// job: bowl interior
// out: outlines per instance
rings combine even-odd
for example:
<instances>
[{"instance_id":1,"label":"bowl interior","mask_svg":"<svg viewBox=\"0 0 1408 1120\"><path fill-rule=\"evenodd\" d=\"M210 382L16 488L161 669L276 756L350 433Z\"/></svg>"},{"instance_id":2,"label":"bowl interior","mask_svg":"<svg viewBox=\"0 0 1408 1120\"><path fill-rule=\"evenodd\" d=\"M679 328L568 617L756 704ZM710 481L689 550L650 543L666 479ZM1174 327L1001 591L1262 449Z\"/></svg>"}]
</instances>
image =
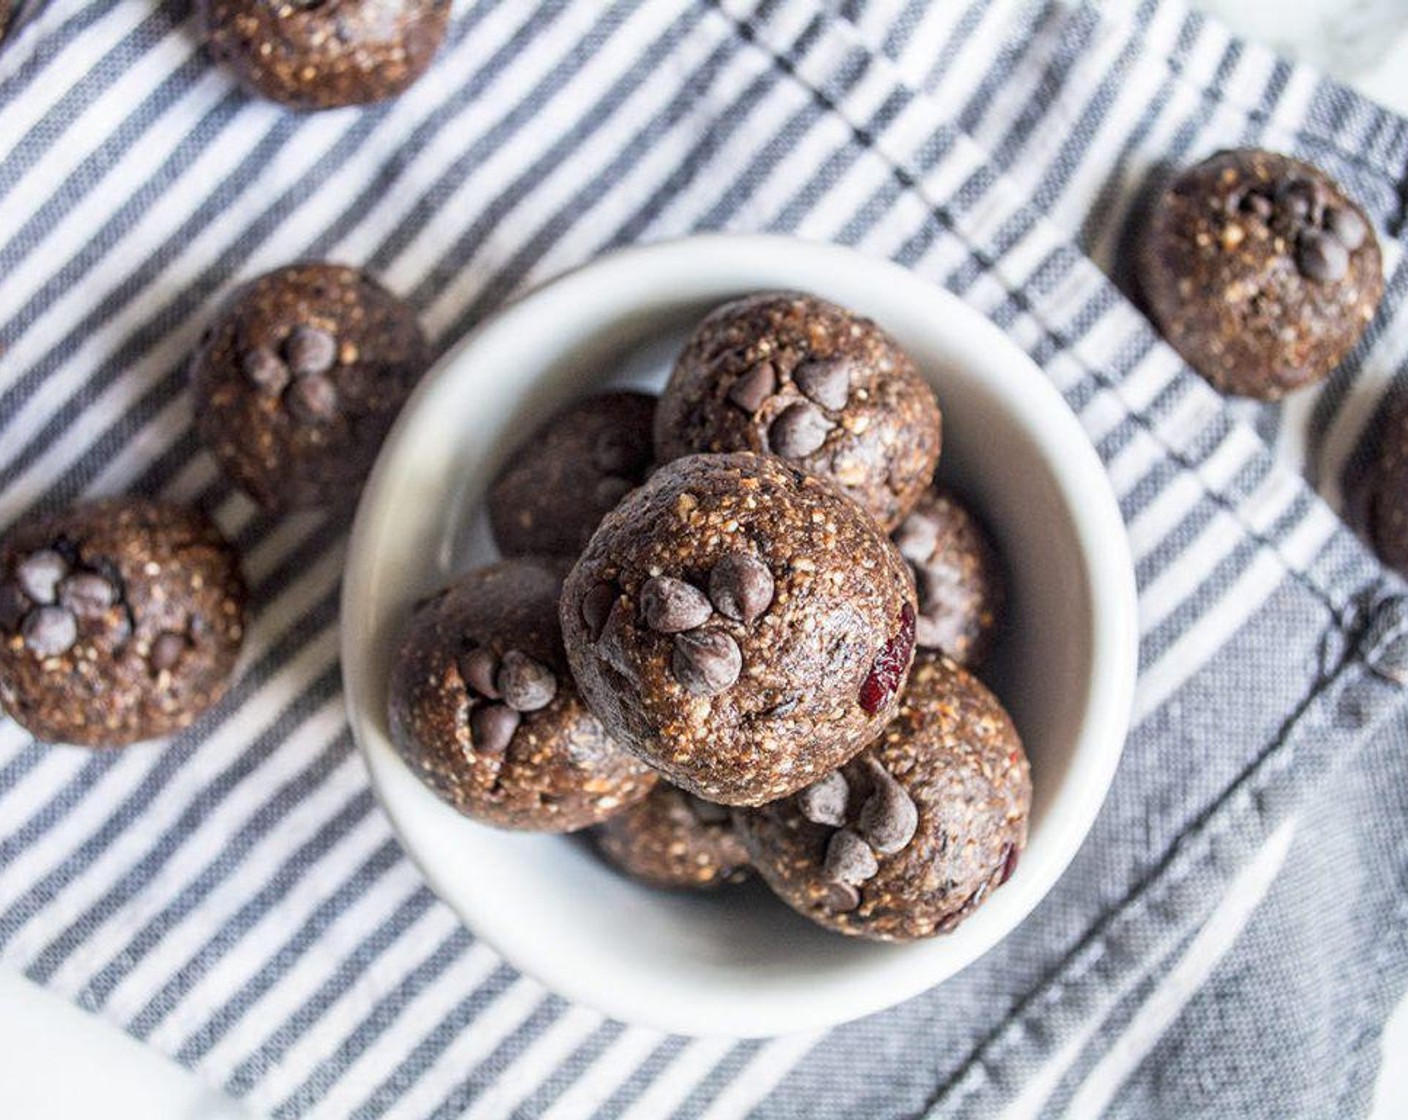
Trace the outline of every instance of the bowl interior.
<instances>
[{"instance_id":1,"label":"bowl interior","mask_svg":"<svg viewBox=\"0 0 1408 1120\"><path fill-rule=\"evenodd\" d=\"M770 238L710 237L625 251L554 282L504 311L449 354L410 402L384 450L359 511L344 593L344 669L353 724L384 806L433 886L502 956L549 987L624 1020L691 1034L765 1035L839 1022L893 1004L949 976L999 940L1036 904L1070 860L1103 797L1122 743L1134 673L1133 586L1125 537L1104 474L1073 416L1039 371L988 322L942 291L892 266L838 249ZM821 931L780 905L758 884L708 895L650 892L601 865L580 839L506 833L477 825L440 803L400 761L389 744L384 713L388 655L414 601L459 571L496 556L480 504L488 481L525 432L568 400L611 386L660 387L691 326L719 301L778 286L810 290L871 315L909 350L935 386L944 410L945 439L940 476L970 498L994 531L1009 571L1011 599L1005 630L988 680L1009 707L1031 757L1035 795L1029 846L1013 879L952 935L904 947L858 942Z\"/></svg>"}]
</instances>

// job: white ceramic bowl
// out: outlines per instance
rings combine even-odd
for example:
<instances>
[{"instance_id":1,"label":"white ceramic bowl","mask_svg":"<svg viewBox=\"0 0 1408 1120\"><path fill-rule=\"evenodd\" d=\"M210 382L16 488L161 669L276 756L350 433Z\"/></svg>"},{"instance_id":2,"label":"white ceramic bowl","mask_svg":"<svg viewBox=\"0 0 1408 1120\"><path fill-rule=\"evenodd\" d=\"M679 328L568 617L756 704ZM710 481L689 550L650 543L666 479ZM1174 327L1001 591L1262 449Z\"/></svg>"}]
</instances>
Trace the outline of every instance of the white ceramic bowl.
<instances>
[{"instance_id":1,"label":"white ceramic bowl","mask_svg":"<svg viewBox=\"0 0 1408 1120\"><path fill-rule=\"evenodd\" d=\"M1085 837L1114 773L1127 728L1136 664L1135 594L1127 540L1107 478L1075 418L1041 372L997 328L945 291L897 266L844 249L777 237L713 235L634 248L603 257L532 292L490 319L451 351L415 392L385 446L358 510L341 605L343 664L351 722L384 808L429 882L475 933L516 967L558 993L628 1022L694 1035L761 1036L835 1024L891 1006L951 976L1008 934L1052 887ZM651 892L610 872L576 839L500 832L471 822L440 802L397 757L387 736L387 660L412 603L455 572L493 557L480 498L502 459L531 428L568 400L612 384L659 385L692 325L716 304L741 294L773 288L807 289L873 317L912 353L939 393L946 426L940 474L972 496L999 538L1013 582L1009 626L990 679L1011 711L1031 757L1035 795L1028 848L1012 880L951 935L903 947L862 942L823 932L775 901L758 884L706 896Z\"/></svg>"}]
</instances>

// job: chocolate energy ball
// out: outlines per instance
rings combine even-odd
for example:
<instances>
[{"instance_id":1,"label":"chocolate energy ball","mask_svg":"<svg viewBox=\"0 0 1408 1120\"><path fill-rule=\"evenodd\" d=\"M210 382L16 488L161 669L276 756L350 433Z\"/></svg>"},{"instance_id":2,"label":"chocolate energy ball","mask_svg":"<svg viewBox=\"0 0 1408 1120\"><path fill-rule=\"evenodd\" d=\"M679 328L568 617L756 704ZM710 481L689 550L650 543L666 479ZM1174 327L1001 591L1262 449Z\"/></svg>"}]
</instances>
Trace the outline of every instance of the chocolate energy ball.
<instances>
[{"instance_id":1,"label":"chocolate energy ball","mask_svg":"<svg viewBox=\"0 0 1408 1120\"><path fill-rule=\"evenodd\" d=\"M17 523L0 540L0 702L16 721L41 740L113 747L167 735L187 725L224 695L244 636L246 592L235 553L206 517L180 506L128 497L91 502Z\"/></svg>"},{"instance_id":2,"label":"chocolate energy ball","mask_svg":"<svg viewBox=\"0 0 1408 1120\"><path fill-rule=\"evenodd\" d=\"M973 512L947 488L936 485L927 490L893 536L901 555L910 563L919 597L915 644L922 649L942 651L963 666L978 667L988 658L996 634L1006 591L998 554L986 529Z\"/></svg>"},{"instance_id":3,"label":"chocolate energy ball","mask_svg":"<svg viewBox=\"0 0 1408 1120\"><path fill-rule=\"evenodd\" d=\"M1381 560L1401 573L1408 574L1408 402L1397 405L1389 412L1365 481L1364 502L1367 535Z\"/></svg>"},{"instance_id":4,"label":"chocolate energy ball","mask_svg":"<svg viewBox=\"0 0 1408 1120\"><path fill-rule=\"evenodd\" d=\"M201 0L199 5L207 46L213 56L228 65L242 84L259 95L296 109L314 110L376 102L400 94L426 71L445 37L450 7L449 0Z\"/></svg>"},{"instance_id":5,"label":"chocolate energy ball","mask_svg":"<svg viewBox=\"0 0 1408 1120\"><path fill-rule=\"evenodd\" d=\"M1160 331L1191 366L1224 392L1270 400L1327 376L1358 341L1375 313L1383 291L1381 251L1366 215L1331 179L1314 166L1264 150L1223 151L1174 178L1155 202L1136 255L1137 279L1150 312Z\"/></svg>"},{"instance_id":6,"label":"chocolate energy ball","mask_svg":"<svg viewBox=\"0 0 1408 1120\"><path fill-rule=\"evenodd\" d=\"M563 587L561 614L568 657L581 692L610 733L675 784L707 800L732 805L760 805L797 790L849 759L877 736L896 708L913 653L915 606L912 582L896 549L861 509L831 486L771 456L737 454L688 456L659 469L605 518Z\"/></svg>"},{"instance_id":7,"label":"chocolate energy ball","mask_svg":"<svg viewBox=\"0 0 1408 1120\"><path fill-rule=\"evenodd\" d=\"M605 514L644 479L653 459L652 430L656 398L636 392L612 392L577 402L552 417L517 448L488 491L488 511L498 546L505 555L558 555L576 559Z\"/></svg>"},{"instance_id":8,"label":"chocolate energy ball","mask_svg":"<svg viewBox=\"0 0 1408 1120\"><path fill-rule=\"evenodd\" d=\"M653 771L615 744L583 702L568 673L556 614L561 570L548 563L518 558L475 570L416 608L394 660L390 683L390 727L397 750L439 796L466 816L502 828L555 832L575 831L602 821L644 797L657 780Z\"/></svg>"},{"instance_id":9,"label":"chocolate energy ball","mask_svg":"<svg viewBox=\"0 0 1408 1120\"><path fill-rule=\"evenodd\" d=\"M703 800L662 782L643 800L594 829L592 835L602 856L629 876L653 887L707 889L742 881L748 877L748 855L732 824L730 809Z\"/></svg>"},{"instance_id":10,"label":"chocolate energy ball","mask_svg":"<svg viewBox=\"0 0 1408 1120\"><path fill-rule=\"evenodd\" d=\"M907 354L872 322L817 297L794 293L767 293L738 300L718 308L698 326L679 359L657 409L655 435L657 459L662 463L695 452L755 451L779 455L813 475L830 480L889 530L893 530L932 479L941 446L941 417L935 395Z\"/></svg>"},{"instance_id":11,"label":"chocolate energy ball","mask_svg":"<svg viewBox=\"0 0 1408 1120\"><path fill-rule=\"evenodd\" d=\"M412 310L362 271L330 264L306 263L278 269L255 280L233 294L204 338L190 365L197 424L203 439L230 477L264 507L276 511L346 505L354 500L399 409L430 362L430 352Z\"/></svg>"},{"instance_id":12,"label":"chocolate energy ball","mask_svg":"<svg viewBox=\"0 0 1408 1120\"><path fill-rule=\"evenodd\" d=\"M789 798L734 817L757 872L786 903L818 924L842 933L885 941L917 940L952 930L1012 875L1026 840L1031 791L1028 763L1011 720L996 698L975 678L946 658L925 654L915 662L901 708L878 743L845 766Z\"/></svg>"}]
</instances>

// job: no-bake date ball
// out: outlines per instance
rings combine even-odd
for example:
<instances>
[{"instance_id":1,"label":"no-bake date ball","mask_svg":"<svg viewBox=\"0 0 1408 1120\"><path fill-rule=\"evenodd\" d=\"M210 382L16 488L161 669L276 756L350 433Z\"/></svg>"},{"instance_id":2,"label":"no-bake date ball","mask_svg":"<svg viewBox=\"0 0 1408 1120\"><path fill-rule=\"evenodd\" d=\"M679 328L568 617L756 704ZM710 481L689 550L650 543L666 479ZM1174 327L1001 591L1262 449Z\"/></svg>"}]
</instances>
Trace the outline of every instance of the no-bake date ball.
<instances>
[{"instance_id":1,"label":"no-bake date ball","mask_svg":"<svg viewBox=\"0 0 1408 1120\"><path fill-rule=\"evenodd\" d=\"M134 498L99 500L17 523L0 540L0 700L8 713L35 736L50 741L112 747L166 735L188 725L225 693L244 636L246 595L236 555L215 526L202 515L180 506Z\"/></svg>"},{"instance_id":2,"label":"no-bake date ball","mask_svg":"<svg viewBox=\"0 0 1408 1120\"><path fill-rule=\"evenodd\" d=\"M725 304L707 317L695 331L678 360L656 413L656 456L661 463L695 452L751 451L779 455L809 473L830 480L890 531L896 526L931 481L941 446L941 416L935 396L908 355L872 322L820 298L796 293L767 293Z\"/></svg>"},{"instance_id":3,"label":"no-bake date ball","mask_svg":"<svg viewBox=\"0 0 1408 1120\"><path fill-rule=\"evenodd\" d=\"M244 286L229 299L193 357L191 368L197 424L203 439L230 477L264 507L275 511L345 506L354 500L399 409L429 363L429 350L412 310L366 274L355 269L323 263L303 263L273 271Z\"/></svg>"},{"instance_id":4,"label":"no-bake date ball","mask_svg":"<svg viewBox=\"0 0 1408 1120\"><path fill-rule=\"evenodd\" d=\"M877 736L896 707L913 653L915 605L912 581L893 545L859 507L831 486L772 456L737 454L688 456L661 468L606 517L566 581L561 606L564 637L574 676L585 697L608 731L677 785L711 802L756 805L787 795L840 765Z\"/></svg>"},{"instance_id":5,"label":"no-bake date ball","mask_svg":"<svg viewBox=\"0 0 1408 1120\"><path fill-rule=\"evenodd\" d=\"M593 830L592 836L602 857L628 875L652 887L706 889L743 881L748 875L748 855L732 824L730 810L660 782L646 798Z\"/></svg>"},{"instance_id":6,"label":"no-bake date ball","mask_svg":"<svg viewBox=\"0 0 1408 1120\"><path fill-rule=\"evenodd\" d=\"M556 613L561 570L548 563L519 558L471 571L416 609L395 656L390 681L390 727L397 750L439 796L467 816L503 828L567 833L598 823L644 797L656 781L655 773L617 745L582 701L568 672Z\"/></svg>"},{"instance_id":7,"label":"no-bake date ball","mask_svg":"<svg viewBox=\"0 0 1408 1120\"><path fill-rule=\"evenodd\" d=\"M952 930L1012 875L1026 840L1031 791L1028 763L1013 724L996 698L977 680L948 659L924 654L915 662L900 710L875 746L794 796L756 810L738 812L735 819L757 872L785 902L818 924L845 934L890 941L911 941Z\"/></svg>"},{"instance_id":8,"label":"no-bake date ball","mask_svg":"<svg viewBox=\"0 0 1408 1120\"><path fill-rule=\"evenodd\" d=\"M1383 291L1381 252L1366 214L1327 176L1312 165L1262 150L1223 151L1176 176L1155 201L1136 253L1137 280L1152 317L1164 336L1193 368L1224 392L1270 400L1327 376L1359 340L1374 315Z\"/></svg>"}]
</instances>

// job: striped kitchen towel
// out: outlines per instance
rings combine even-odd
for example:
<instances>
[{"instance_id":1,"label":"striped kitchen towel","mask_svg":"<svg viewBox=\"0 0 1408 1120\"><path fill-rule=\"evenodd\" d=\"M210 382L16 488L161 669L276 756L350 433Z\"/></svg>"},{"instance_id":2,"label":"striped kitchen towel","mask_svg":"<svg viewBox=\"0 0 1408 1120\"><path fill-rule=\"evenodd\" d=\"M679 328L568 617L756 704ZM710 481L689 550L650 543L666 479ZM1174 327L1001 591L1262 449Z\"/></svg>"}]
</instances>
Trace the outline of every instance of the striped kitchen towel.
<instances>
[{"instance_id":1,"label":"striped kitchen towel","mask_svg":"<svg viewBox=\"0 0 1408 1120\"><path fill-rule=\"evenodd\" d=\"M806 1117L810 1120L965 1115L1352 1116L1368 1108L1384 1018L1408 979L1408 636L1408 601L1331 512L1408 348L1402 227L1408 123L1164 0L463 0L436 66L398 102L304 117L247 97L200 50L187 0L49 0L0 49L0 523L85 494L144 491L208 508L245 554L256 613L240 678L219 707L174 740L107 754L45 747L0 721L0 958L277 1117ZM786 231L892 258L977 306L1031 354L1065 395L1109 469L1133 543L1140 589L1141 669L1135 726L1110 797L1089 841L1059 886L1012 938L954 979L898 1008L829 1033L768 1041L686 1040L604 1020L515 974L427 891L378 810L344 720L337 657L337 593L346 529L328 518L264 516L225 483L194 437L182 363L219 298L241 280L300 256L363 263L414 303L442 348L525 287L615 246L707 229ZM1231 409L1164 348L1114 284L1122 219L1157 169L1235 143L1260 143L1320 162L1367 206L1387 247L1388 297L1367 338L1327 386L1276 410ZM1258 429L1317 481L1330 506L1268 448Z\"/></svg>"}]
</instances>

